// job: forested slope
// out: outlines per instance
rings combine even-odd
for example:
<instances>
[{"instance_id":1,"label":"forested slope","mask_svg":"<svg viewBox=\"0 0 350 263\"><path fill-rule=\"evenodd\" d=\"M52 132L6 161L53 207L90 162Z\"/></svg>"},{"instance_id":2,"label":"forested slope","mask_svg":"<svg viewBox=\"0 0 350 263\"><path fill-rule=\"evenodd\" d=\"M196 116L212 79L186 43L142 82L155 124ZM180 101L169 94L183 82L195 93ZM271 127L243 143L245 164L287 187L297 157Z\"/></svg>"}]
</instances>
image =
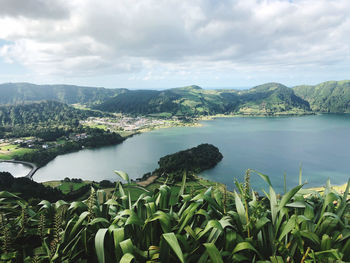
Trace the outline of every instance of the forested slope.
<instances>
[{"instance_id":1,"label":"forested slope","mask_svg":"<svg viewBox=\"0 0 350 263\"><path fill-rule=\"evenodd\" d=\"M37 85L29 83L6 83L4 84L0 84L0 104L10 104L21 103L27 101L56 100L55 101L71 104L77 103L86 104L91 104L104 101L108 98L112 97L125 91L124 89L110 89L69 85Z\"/></svg>"},{"instance_id":2,"label":"forested slope","mask_svg":"<svg viewBox=\"0 0 350 263\"><path fill-rule=\"evenodd\" d=\"M95 105L95 108L103 111L118 112L136 114L144 114L168 112L174 115L201 115L224 114L235 113L250 114L269 114L282 113L290 111L297 111L301 112L310 110L308 102L295 95L292 89L277 83L269 83L247 90L206 90L196 86L192 86L181 88L177 88L161 91L145 90L129 91L112 98L98 105Z\"/></svg>"},{"instance_id":3,"label":"forested slope","mask_svg":"<svg viewBox=\"0 0 350 263\"><path fill-rule=\"evenodd\" d=\"M295 87L294 90L295 94L308 101L313 111L320 112L341 113L350 112L350 81L330 81L326 82L313 86L304 85Z\"/></svg>"},{"instance_id":4,"label":"forested slope","mask_svg":"<svg viewBox=\"0 0 350 263\"><path fill-rule=\"evenodd\" d=\"M79 123L79 120L83 120L90 116L103 116L103 114L96 111L86 110L80 110L66 104L55 101L44 101L38 102L27 103L5 106L0 106L0 125L4 126L11 125L26 125L33 124L37 125L42 124L65 124L70 123L74 124Z\"/></svg>"}]
</instances>

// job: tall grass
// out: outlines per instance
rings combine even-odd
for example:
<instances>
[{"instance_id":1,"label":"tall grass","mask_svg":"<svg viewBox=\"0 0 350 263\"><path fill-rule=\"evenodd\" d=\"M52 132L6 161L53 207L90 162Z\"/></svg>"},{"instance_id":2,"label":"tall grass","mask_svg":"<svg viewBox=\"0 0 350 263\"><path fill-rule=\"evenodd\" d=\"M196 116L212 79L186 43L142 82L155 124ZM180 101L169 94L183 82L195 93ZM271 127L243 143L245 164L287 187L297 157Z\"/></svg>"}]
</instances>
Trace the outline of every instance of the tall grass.
<instances>
[{"instance_id":1,"label":"tall grass","mask_svg":"<svg viewBox=\"0 0 350 263\"><path fill-rule=\"evenodd\" d=\"M187 192L185 176L176 203L170 202L172 192L170 186L164 185L154 191L142 193L134 203L121 184L117 183L114 193L108 199L105 191L92 189L88 200L69 203L62 201L54 203L43 201L37 206L31 208L26 201L8 192L0 192L0 208L1 262L165 262L350 262L350 204L348 200L349 184L343 194L334 191L328 181L323 193L303 189L303 185L298 185L281 196L275 193L268 177L250 169L247 173L245 184L237 183L237 190L233 193L211 188L198 193ZM258 175L267 182L269 190L264 197L257 197L249 184L250 177Z\"/></svg>"}]
</instances>

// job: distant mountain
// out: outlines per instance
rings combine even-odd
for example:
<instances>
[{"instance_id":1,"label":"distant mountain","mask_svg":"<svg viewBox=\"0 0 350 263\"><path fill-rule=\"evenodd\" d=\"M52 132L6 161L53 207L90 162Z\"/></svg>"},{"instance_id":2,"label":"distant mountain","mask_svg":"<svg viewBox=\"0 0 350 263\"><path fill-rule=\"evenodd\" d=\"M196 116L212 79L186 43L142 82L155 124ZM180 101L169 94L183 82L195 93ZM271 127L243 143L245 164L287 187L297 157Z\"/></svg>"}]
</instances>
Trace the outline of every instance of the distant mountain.
<instances>
[{"instance_id":1,"label":"distant mountain","mask_svg":"<svg viewBox=\"0 0 350 263\"><path fill-rule=\"evenodd\" d=\"M107 100L99 105L95 105L94 108L104 111L134 114L141 114L162 113L167 112L176 115L206 115L226 113L256 114L295 113L302 112L310 110L309 103L294 94L293 90L281 84L275 83L269 83L246 90L206 90L196 86L192 86L170 89L162 91L146 90L127 91Z\"/></svg>"},{"instance_id":2,"label":"distant mountain","mask_svg":"<svg viewBox=\"0 0 350 263\"><path fill-rule=\"evenodd\" d=\"M104 101L108 98L110 98L126 91L125 89L111 89L88 87L69 85L37 85L29 83L7 83L3 84L0 84L0 104L12 104L21 103L27 101L53 100L69 104L79 103L84 104L89 104L98 103Z\"/></svg>"},{"instance_id":3,"label":"distant mountain","mask_svg":"<svg viewBox=\"0 0 350 263\"><path fill-rule=\"evenodd\" d=\"M258 115L289 114L301 114L312 111L317 112L350 112L350 81L331 81L312 86L304 85L290 88L278 83L268 83L245 90L224 89L218 90L211 90L203 89L197 86L191 86L162 90L141 90L111 89L65 85L38 85L27 83L14 83L0 84L0 104L17 104L29 101L53 100L69 104L81 103L98 110L110 112L118 112L130 114L156 114L189 115L237 114Z\"/></svg>"},{"instance_id":4,"label":"distant mountain","mask_svg":"<svg viewBox=\"0 0 350 263\"><path fill-rule=\"evenodd\" d=\"M343 113L350 113L350 83L349 79L344 81L330 81L322 83L317 85L311 86L306 85L298 86L294 87L294 91L296 95L308 101L312 110L318 112Z\"/></svg>"}]
</instances>

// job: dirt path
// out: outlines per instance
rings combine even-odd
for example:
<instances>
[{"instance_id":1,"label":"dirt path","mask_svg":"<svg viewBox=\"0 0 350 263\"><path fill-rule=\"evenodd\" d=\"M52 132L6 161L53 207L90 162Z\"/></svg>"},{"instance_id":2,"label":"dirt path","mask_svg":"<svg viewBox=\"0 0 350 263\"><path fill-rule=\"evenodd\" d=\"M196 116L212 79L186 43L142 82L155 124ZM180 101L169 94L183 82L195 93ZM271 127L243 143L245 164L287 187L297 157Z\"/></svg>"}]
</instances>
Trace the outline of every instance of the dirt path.
<instances>
[{"instance_id":1,"label":"dirt path","mask_svg":"<svg viewBox=\"0 0 350 263\"><path fill-rule=\"evenodd\" d=\"M157 176L153 175L155 176L150 176L150 177L143 181L137 182L137 184L143 187L146 187L154 182L154 181L159 177Z\"/></svg>"}]
</instances>

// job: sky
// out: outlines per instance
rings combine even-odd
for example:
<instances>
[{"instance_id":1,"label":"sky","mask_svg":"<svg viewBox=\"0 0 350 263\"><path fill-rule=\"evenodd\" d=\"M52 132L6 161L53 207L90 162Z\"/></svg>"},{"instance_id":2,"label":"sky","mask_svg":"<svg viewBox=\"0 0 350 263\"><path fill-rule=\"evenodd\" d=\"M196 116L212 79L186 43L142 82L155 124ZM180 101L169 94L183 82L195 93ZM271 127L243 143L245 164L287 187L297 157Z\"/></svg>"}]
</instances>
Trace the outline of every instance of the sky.
<instances>
[{"instance_id":1,"label":"sky","mask_svg":"<svg viewBox=\"0 0 350 263\"><path fill-rule=\"evenodd\" d=\"M30 82L38 84L70 84L111 88L148 89L163 89L195 84L205 88L238 87L250 87L269 82L279 82L289 86L304 84L316 84L324 81L350 79L350 0L342 0L175 0L52 0L0 0L0 83L11 82Z\"/></svg>"}]
</instances>

